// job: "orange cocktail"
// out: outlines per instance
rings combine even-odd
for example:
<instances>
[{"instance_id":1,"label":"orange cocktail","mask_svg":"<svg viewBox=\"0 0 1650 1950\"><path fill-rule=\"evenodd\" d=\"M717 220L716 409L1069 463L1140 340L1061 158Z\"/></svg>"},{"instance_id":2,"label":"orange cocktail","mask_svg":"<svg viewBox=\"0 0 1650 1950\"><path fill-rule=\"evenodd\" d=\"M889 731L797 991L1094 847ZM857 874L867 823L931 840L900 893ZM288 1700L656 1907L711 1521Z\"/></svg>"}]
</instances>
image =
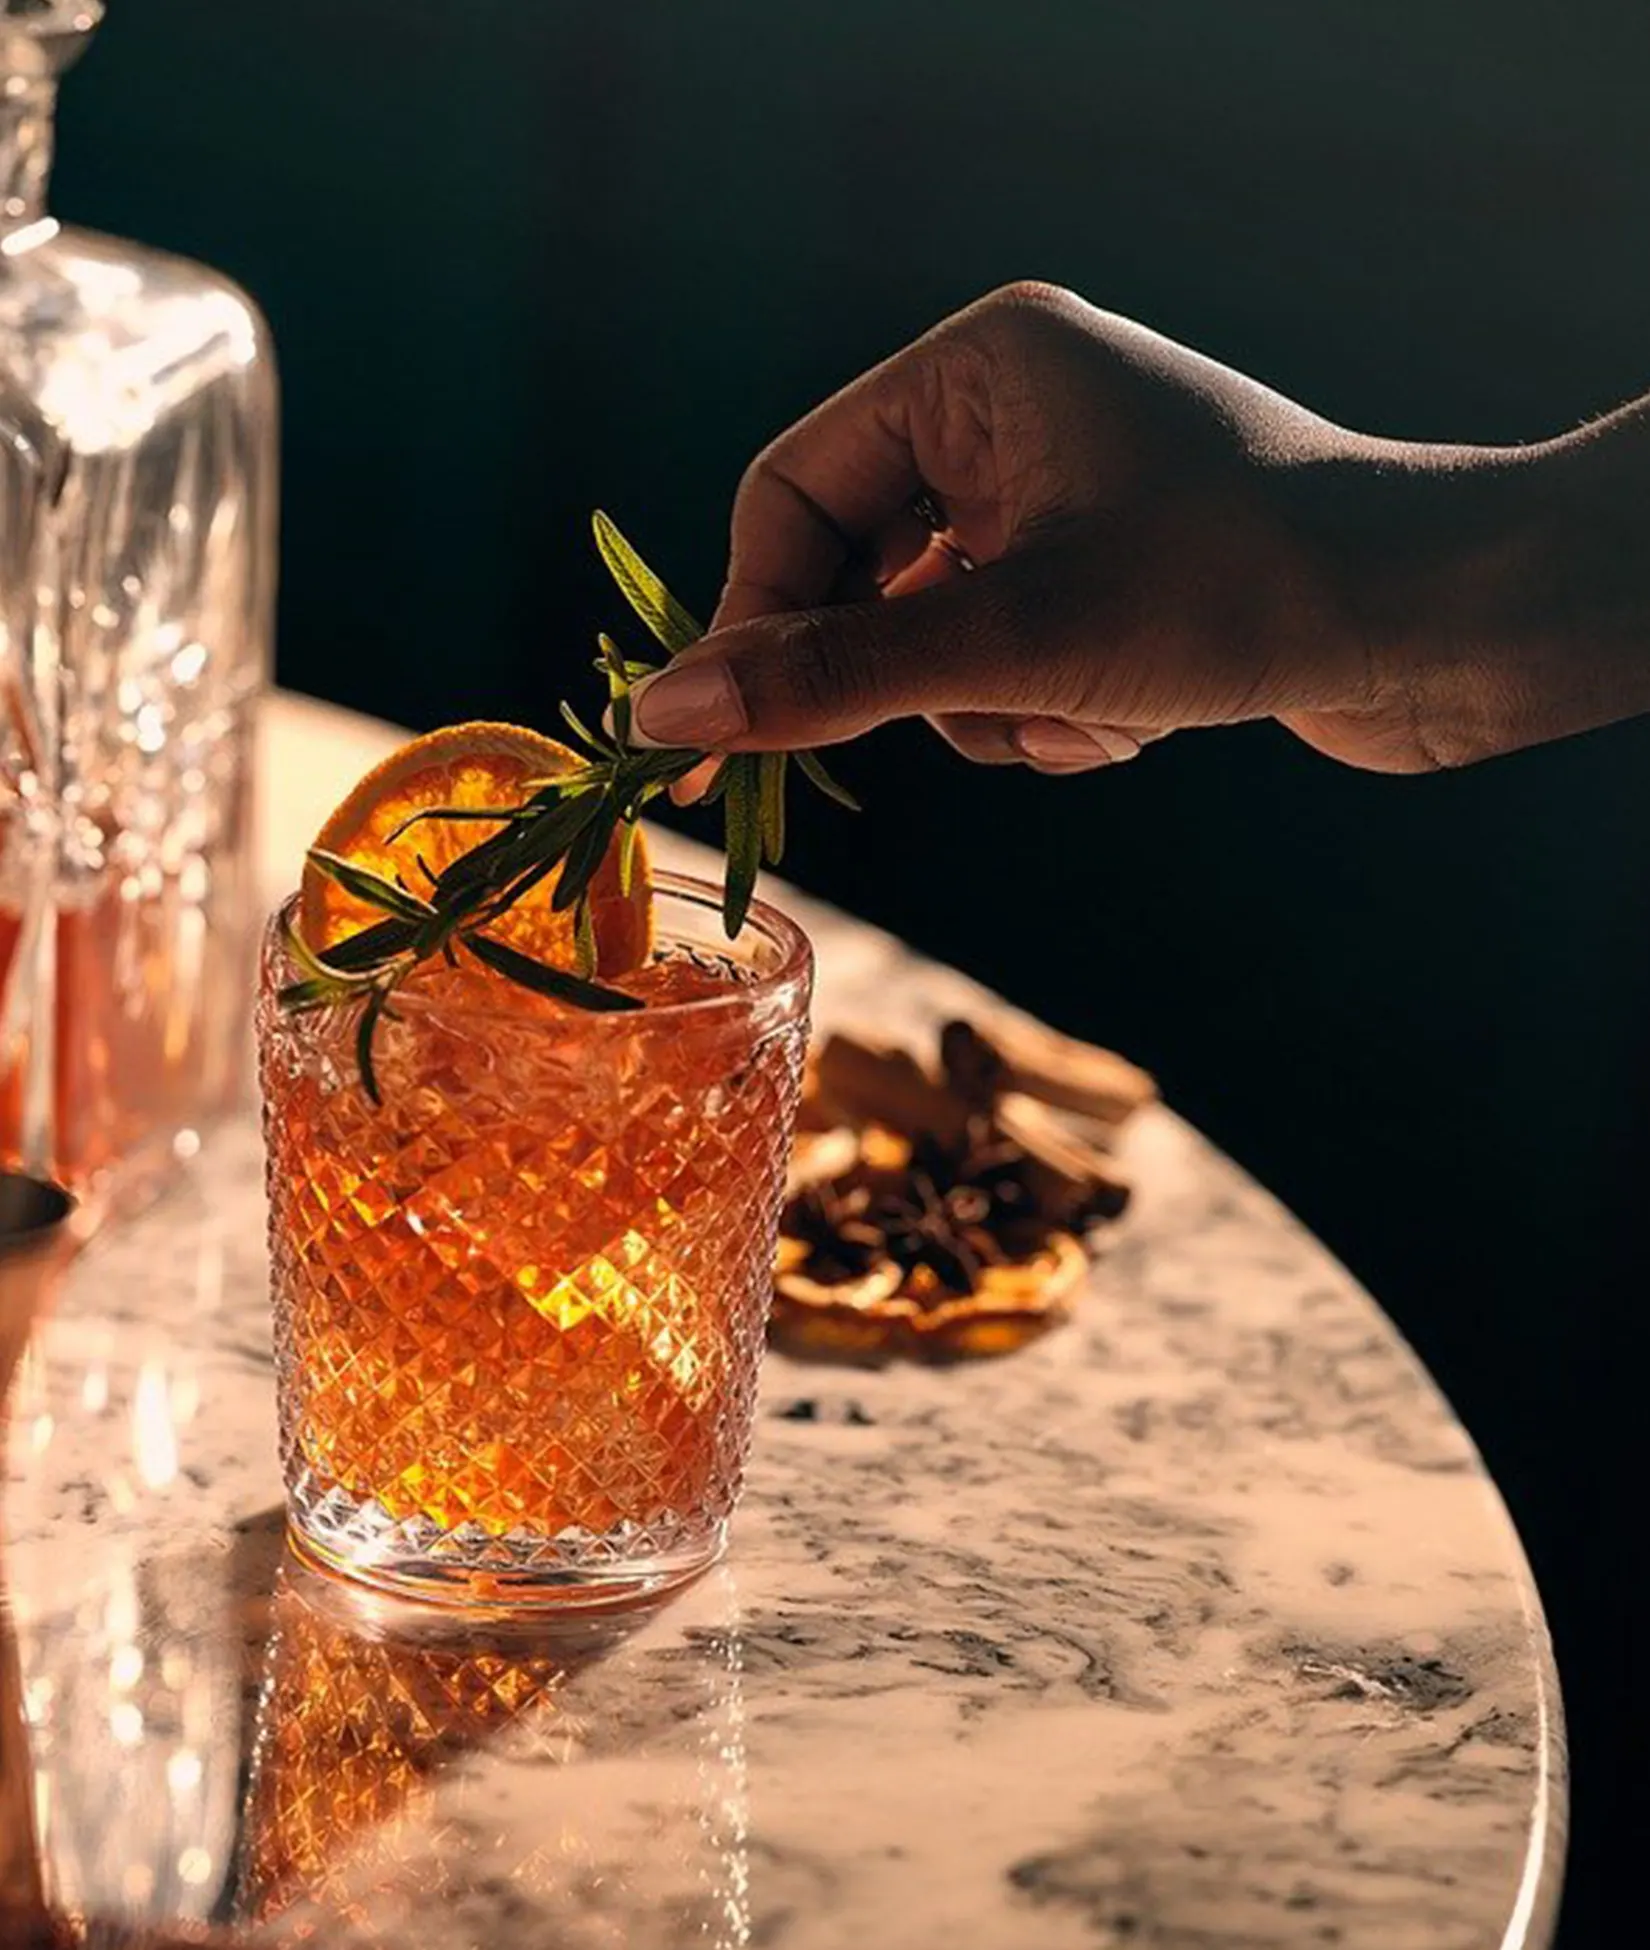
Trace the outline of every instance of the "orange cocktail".
<instances>
[{"instance_id":1,"label":"orange cocktail","mask_svg":"<svg viewBox=\"0 0 1650 1950\"><path fill-rule=\"evenodd\" d=\"M376 1036L377 1104L363 1086L357 1056L358 1011L330 1007L293 1015L275 999L296 972L278 916L266 943L259 1009L282 1453L293 1531L312 1556L373 1580L464 1596L625 1595L687 1577L717 1554L742 1480L769 1295L774 1238L805 1040L812 961L803 935L760 904L732 944L721 935L719 888L662 875L654 887L657 947L643 966L613 981L646 1005L632 1013L592 1014L526 991L474 964L429 966L399 991Z\"/></svg>"}]
</instances>

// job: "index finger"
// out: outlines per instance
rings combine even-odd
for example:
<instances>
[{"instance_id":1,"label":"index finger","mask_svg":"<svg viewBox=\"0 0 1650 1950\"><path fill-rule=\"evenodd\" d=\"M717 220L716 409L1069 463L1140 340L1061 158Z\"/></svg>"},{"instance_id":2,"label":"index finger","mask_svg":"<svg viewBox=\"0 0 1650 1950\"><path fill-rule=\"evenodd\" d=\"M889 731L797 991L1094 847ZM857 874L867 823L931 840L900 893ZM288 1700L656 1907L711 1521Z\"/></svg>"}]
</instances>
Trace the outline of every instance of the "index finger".
<instances>
[{"instance_id":1,"label":"index finger","mask_svg":"<svg viewBox=\"0 0 1650 1950\"><path fill-rule=\"evenodd\" d=\"M734 506L727 580L711 624L712 630L780 611L810 608L825 602L845 564L905 509L922 486L903 404L902 353L868 372L816 408L766 447L743 476Z\"/></svg>"}]
</instances>

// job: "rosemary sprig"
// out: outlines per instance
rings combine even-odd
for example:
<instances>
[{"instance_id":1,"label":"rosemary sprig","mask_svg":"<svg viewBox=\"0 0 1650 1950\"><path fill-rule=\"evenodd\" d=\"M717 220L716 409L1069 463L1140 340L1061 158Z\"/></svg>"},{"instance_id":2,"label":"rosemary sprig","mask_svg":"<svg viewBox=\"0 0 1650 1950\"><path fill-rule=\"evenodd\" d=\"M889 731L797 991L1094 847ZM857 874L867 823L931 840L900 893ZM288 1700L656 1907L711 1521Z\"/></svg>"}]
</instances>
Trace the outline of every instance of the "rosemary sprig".
<instances>
[{"instance_id":1,"label":"rosemary sprig","mask_svg":"<svg viewBox=\"0 0 1650 1950\"><path fill-rule=\"evenodd\" d=\"M485 808L445 806L413 813L391 837L398 841L422 822L491 822L498 829L454 860L420 892L321 849L311 849L309 863L383 916L318 955L289 924L286 941L300 976L280 992L281 1006L294 1013L347 1005L360 1007L355 1044L362 1086L373 1103L381 1101L373 1055L378 1024L394 1018L393 994L421 964L437 956L455 963L461 951L526 989L593 1012L636 1009L639 1000L595 981L596 943L589 890L610 845L618 837L621 885L628 892L638 823L645 806L713 755L702 751L640 750L630 744L630 691L662 666L630 657L606 633L599 635L596 667L607 679L612 734L592 732L568 703L560 711L577 743L581 764L563 775L538 781L520 803ZM777 865L783 853L788 757L818 790L853 811L859 807L813 752L734 754L723 758L704 803L723 806L726 848L722 921L730 940L743 928L761 865ZM605 514L592 518L598 551L630 606L670 658L681 653L704 632ZM576 973L545 964L497 939L489 930L516 902L559 869L552 906L573 914L579 964Z\"/></svg>"}]
</instances>

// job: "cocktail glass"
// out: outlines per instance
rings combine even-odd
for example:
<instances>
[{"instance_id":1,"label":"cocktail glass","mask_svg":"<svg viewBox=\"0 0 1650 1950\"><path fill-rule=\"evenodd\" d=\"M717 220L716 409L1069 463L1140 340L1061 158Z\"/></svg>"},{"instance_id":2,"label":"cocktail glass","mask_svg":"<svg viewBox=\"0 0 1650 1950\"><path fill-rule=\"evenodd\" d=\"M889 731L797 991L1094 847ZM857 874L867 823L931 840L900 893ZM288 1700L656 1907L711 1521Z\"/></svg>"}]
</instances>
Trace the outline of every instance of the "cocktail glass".
<instances>
[{"instance_id":1,"label":"cocktail glass","mask_svg":"<svg viewBox=\"0 0 1650 1950\"><path fill-rule=\"evenodd\" d=\"M275 998L294 975L279 914L266 935L259 1006L280 1435L290 1525L299 1549L326 1565L393 1588L475 1602L624 1602L690 1578L719 1555L744 1474L769 1297L775 1234L801 1073L812 971L807 939L782 915L758 902L734 943L722 938L719 888L660 874L656 892L659 952L628 984L649 1006L617 1015L574 1011L480 974L402 991L377 1037L378 1105L361 1085L352 1008L288 1015Z\"/></svg>"}]
</instances>

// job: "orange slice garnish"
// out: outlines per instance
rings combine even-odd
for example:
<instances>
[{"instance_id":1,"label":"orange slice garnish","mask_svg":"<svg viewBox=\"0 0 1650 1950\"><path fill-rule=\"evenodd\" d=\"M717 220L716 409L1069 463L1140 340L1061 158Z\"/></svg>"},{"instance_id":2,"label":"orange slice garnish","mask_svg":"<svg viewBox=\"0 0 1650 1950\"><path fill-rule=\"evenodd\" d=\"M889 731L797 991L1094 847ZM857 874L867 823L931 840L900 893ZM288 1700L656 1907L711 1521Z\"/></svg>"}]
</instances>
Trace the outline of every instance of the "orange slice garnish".
<instances>
[{"instance_id":1,"label":"orange slice garnish","mask_svg":"<svg viewBox=\"0 0 1650 1950\"><path fill-rule=\"evenodd\" d=\"M406 826L411 815L443 806L476 809L520 803L538 783L578 767L583 761L566 746L530 730L503 724L476 722L446 727L411 740L367 773L322 826L314 844L422 895L451 862L501 829L501 822L428 819ZM652 886L645 841L639 832L633 849L628 892L621 887L618 843L611 844L589 888L599 976L613 978L644 966L653 947ZM489 935L553 967L574 972L578 964L574 915L552 907L558 874L550 875L487 927ZM305 941L318 952L385 917L307 862L300 888L300 928Z\"/></svg>"}]
</instances>

